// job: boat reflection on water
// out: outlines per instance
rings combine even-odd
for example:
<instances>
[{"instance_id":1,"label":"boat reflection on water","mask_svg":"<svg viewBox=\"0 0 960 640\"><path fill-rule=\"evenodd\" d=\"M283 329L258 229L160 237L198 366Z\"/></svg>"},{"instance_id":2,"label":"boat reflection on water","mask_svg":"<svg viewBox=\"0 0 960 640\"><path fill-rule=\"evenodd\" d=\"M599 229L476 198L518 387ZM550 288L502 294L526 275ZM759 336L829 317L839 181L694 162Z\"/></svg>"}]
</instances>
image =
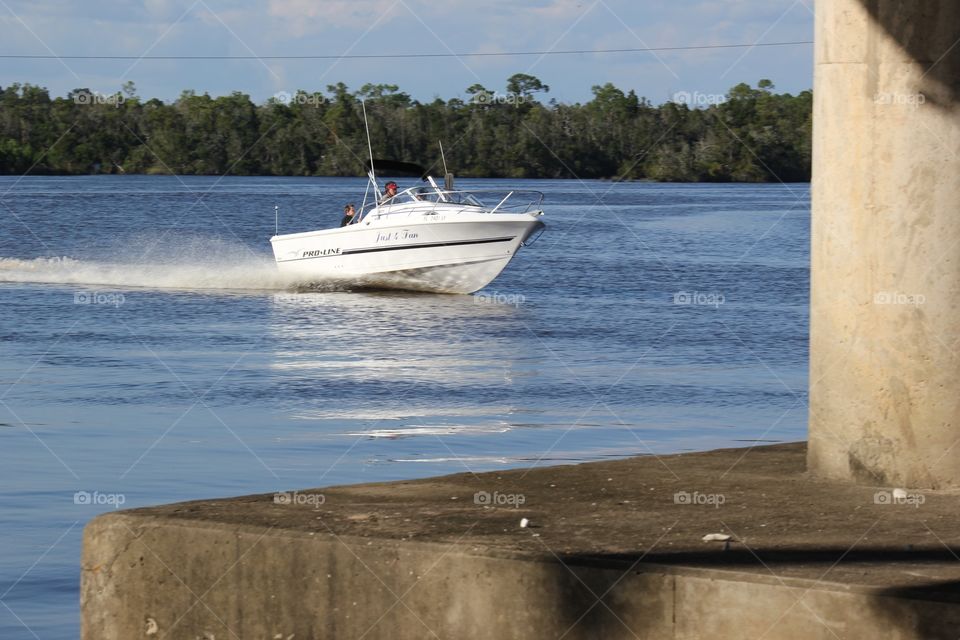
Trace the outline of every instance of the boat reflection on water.
<instances>
[{"instance_id":1,"label":"boat reflection on water","mask_svg":"<svg viewBox=\"0 0 960 640\"><path fill-rule=\"evenodd\" d=\"M314 457L334 451L337 461L392 463L394 468L426 462L433 473L570 462L655 453L668 448L679 449L692 441L706 449L720 436L696 433L702 423L718 420L715 408L702 396L690 397L697 380L711 373L707 367L672 366L619 357L618 353L570 349L570 340L581 328L558 329L565 319L553 316L551 329L545 333L544 307L532 301L517 305L504 302L506 296L455 296L392 292L339 292L276 293L272 298L269 341L272 345L270 392L283 399L284 431L274 434L286 460L305 466L317 466ZM370 473L371 478L411 477L401 469ZM684 403L686 413L678 417L674 402Z\"/></svg>"},{"instance_id":2,"label":"boat reflection on water","mask_svg":"<svg viewBox=\"0 0 960 640\"><path fill-rule=\"evenodd\" d=\"M544 353L531 345L530 311L482 297L411 294L400 292L279 293L273 296L270 342L275 346L272 366L287 398L297 401L286 409L290 417L305 421L311 428L290 437L300 440L337 436L392 439L420 436L440 437L501 434L510 431L516 422L526 423L537 410L526 408L525 395L537 385L535 380L544 363Z\"/></svg>"}]
</instances>

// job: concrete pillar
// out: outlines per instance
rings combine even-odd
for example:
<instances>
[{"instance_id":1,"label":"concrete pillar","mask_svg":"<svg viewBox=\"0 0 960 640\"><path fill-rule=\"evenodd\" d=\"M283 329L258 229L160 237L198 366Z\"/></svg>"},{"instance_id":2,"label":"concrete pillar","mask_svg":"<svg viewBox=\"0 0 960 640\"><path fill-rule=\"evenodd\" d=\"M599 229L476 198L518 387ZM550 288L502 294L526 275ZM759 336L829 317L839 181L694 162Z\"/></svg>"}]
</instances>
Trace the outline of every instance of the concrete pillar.
<instances>
[{"instance_id":1,"label":"concrete pillar","mask_svg":"<svg viewBox=\"0 0 960 640\"><path fill-rule=\"evenodd\" d=\"M935 489L960 487L960 157L960 3L953 0L827 0L816 3L810 398L808 467L812 474L860 483Z\"/></svg>"}]
</instances>

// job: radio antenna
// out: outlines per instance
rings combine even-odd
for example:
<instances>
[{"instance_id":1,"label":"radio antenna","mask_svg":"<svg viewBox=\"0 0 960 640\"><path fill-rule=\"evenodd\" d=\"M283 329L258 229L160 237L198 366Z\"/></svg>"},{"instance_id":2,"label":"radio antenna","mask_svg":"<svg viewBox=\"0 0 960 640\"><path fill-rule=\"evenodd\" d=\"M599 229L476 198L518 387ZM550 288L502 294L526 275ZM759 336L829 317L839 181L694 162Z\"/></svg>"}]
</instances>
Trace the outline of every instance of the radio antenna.
<instances>
[{"instance_id":1,"label":"radio antenna","mask_svg":"<svg viewBox=\"0 0 960 640\"><path fill-rule=\"evenodd\" d=\"M442 161L444 169L444 174L446 175L449 173L447 167L445 159L444 150L443 152L442 140L438 140L438 142L441 154Z\"/></svg>"},{"instance_id":2,"label":"radio antenna","mask_svg":"<svg viewBox=\"0 0 960 640\"><path fill-rule=\"evenodd\" d=\"M379 188L376 181L374 161L372 153L372 146L364 100L361 100L362 109L366 134L367 139L370 167L368 174L368 183L364 195L363 203L361 207L360 219L365 215L367 196L372 183L373 189L374 201L374 205L377 205L379 201L379 195L378 197Z\"/></svg>"},{"instance_id":3,"label":"radio antenna","mask_svg":"<svg viewBox=\"0 0 960 640\"><path fill-rule=\"evenodd\" d=\"M370 172L375 185L375 172L374 161L372 153L372 147L370 134L366 111L365 108L365 101L361 100L362 109L363 113L365 128L368 146L368 150L370 162Z\"/></svg>"}]
</instances>

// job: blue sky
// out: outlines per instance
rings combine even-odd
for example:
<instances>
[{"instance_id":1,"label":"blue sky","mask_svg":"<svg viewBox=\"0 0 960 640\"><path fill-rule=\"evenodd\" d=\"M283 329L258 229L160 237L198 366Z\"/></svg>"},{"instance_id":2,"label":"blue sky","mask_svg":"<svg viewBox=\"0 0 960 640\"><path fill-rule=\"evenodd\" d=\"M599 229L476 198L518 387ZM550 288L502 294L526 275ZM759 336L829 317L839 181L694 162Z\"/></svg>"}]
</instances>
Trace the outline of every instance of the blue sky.
<instances>
[{"instance_id":1,"label":"blue sky","mask_svg":"<svg viewBox=\"0 0 960 640\"><path fill-rule=\"evenodd\" d=\"M814 0L675 0L671 3L640 0L443 0L432 2L413 0L112 0L0 0L0 53L60 55L318 55L477 52L662 47L812 40ZM0 87L22 81L45 86L58 96L80 86L104 93L114 93L126 79L135 81L140 96L173 99L185 88L220 96L239 89L260 103L279 91L324 90L327 85L342 81L354 90L366 83L394 83L420 101L464 96L466 88L475 83L503 92L506 78L517 72L534 74L551 87L549 96L565 102L588 101L593 85L611 82L626 91L632 89L659 105L679 92L720 95L736 83L772 79L780 91L798 92L812 86L812 45L801 46L680 52L561 55L539 57L281 61L160 61L0 60Z\"/></svg>"}]
</instances>

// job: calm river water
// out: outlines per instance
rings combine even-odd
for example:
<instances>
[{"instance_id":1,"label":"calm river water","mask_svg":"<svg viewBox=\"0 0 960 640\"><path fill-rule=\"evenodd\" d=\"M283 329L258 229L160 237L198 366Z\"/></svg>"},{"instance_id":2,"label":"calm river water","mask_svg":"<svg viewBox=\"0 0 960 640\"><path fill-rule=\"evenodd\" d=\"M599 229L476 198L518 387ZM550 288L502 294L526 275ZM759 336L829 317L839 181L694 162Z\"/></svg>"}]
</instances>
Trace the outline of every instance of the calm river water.
<instances>
[{"instance_id":1,"label":"calm river water","mask_svg":"<svg viewBox=\"0 0 960 640\"><path fill-rule=\"evenodd\" d=\"M344 202L361 200L364 182L358 179L126 177L0 178L0 519L4 539L0 556L0 639L76 639L79 622L78 590L81 531L90 517L114 508L219 496L503 468L804 439L806 422L809 190L807 185L687 185L603 182L459 180L459 188L512 187L544 191L547 231L488 288L474 297L304 289L277 276L268 245L278 204L282 231L336 225Z\"/></svg>"}]
</instances>

